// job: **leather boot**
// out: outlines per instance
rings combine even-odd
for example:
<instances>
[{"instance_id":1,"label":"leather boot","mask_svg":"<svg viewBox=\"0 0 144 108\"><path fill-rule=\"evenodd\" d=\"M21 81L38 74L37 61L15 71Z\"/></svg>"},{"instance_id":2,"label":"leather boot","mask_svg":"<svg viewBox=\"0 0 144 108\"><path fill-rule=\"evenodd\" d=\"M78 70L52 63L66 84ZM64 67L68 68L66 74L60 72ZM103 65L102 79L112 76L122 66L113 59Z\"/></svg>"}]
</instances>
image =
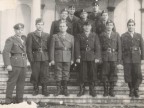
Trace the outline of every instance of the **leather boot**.
<instances>
[{"instance_id":1,"label":"leather boot","mask_svg":"<svg viewBox=\"0 0 144 108\"><path fill-rule=\"evenodd\" d=\"M134 84L134 95L137 99L139 96L139 86L141 82L140 81L136 81Z\"/></svg>"},{"instance_id":2,"label":"leather boot","mask_svg":"<svg viewBox=\"0 0 144 108\"><path fill-rule=\"evenodd\" d=\"M63 89L63 95L68 96L69 96L69 94L67 90L67 81L63 81L64 84Z\"/></svg>"},{"instance_id":3,"label":"leather boot","mask_svg":"<svg viewBox=\"0 0 144 108\"><path fill-rule=\"evenodd\" d=\"M56 96L57 96L61 94L61 81L58 81L57 84L57 92L53 95Z\"/></svg>"},{"instance_id":4,"label":"leather boot","mask_svg":"<svg viewBox=\"0 0 144 108\"><path fill-rule=\"evenodd\" d=\"M94 82L91 82L89 86L89 94L93 97L97 96L96 95L96 91L95 93L94 87L94 85L95 87Z\"/></svg>"},{"instance_id":5,"label":"leather boot","mask_svg":"<svg viewBox=\"0 0 144 108\"><path fill-rule=\"evenodd\" d=\"M129 97L133 97L134 95L134 89L132 83L130 83L132 82L128 83L128 86L130 90L129 95Z\"/></svg>"},{"instance_id":6,"label":"leather boot","mask_svg":"<svg viewBox=\"0 0 144 108\"><path fill-rule=\"evenodd\" d=\"M38 95L39 91L39 88L37 84L34 84L33 92L33 96L34 96Z\"/></svg>"},{"instance_id":7,"label":"leather boot","mask_svg":"<svg viewBox=\"0 0 144 108\"><path fill-rule=\"evenodd\" d=\"M109 94L112 98L113 97L115 96L114 91L114 82L110 82Z\"/></svg>"},{"instance_id":8,"label":"leather boot","mask_svg":"<svg viewBox=\"0 0 144 108\"><path fill-rule=\"evenodd\" d=\"M47 96L49 96L49 94L47 90L47 86L48 85L44 84L42 86L42 95Z\"/></svg>"},{"instance_id":9,"label":"leather boot","mask_svg":"<svg viewBox=\"0 0 144 108\"><path fill-rule=\"evenodd\" d=\"M108 83L106 82L103 83L104 88L104 92L103 96L105 97L108 96Z\"/></svg>"},{"instance_id":10,"label":"leather boot","mask_svg":"<svg viewBox=\"0 0 144 108\"><path fill-rule=\"evenodd\" d=\"M83 82L81 85L80 83L80 90L78 94L76 95L79 97L83 95L84 95L85 91L85 86Z\"/></svg>"}]
</instances>

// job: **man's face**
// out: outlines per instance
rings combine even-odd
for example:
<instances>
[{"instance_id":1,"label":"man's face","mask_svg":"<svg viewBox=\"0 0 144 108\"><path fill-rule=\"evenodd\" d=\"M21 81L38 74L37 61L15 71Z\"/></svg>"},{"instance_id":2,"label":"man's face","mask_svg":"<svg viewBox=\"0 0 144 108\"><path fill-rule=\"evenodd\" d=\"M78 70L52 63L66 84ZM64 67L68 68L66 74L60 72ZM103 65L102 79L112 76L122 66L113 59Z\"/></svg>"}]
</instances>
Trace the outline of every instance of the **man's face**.
<instances>
[{"instance_id":1,"label":"man's face","mask_svg":"<svg viewBox=\"0 0 144 108\"><path fill-rule=\"evenodd\" d=\"M108 19L108 13L103 13L102 15L102 19L105 21L109 20Z\"/></svg>"},{"instance_id":2,"label":"man's face","mask_svg":"<svg viewBox=\"0 0 144 108\"><path fill-rule=\"evenodd\" d=\"M72 16L75 12L75 8L69 8L68 10L69 14L72 14Z\"/></svg>"},{"instance_id":3,"label":"man's face","mask_svg":"<svg viewBox=\"0 0 144 108\"><path fill-rule=\"evenodd\" d=\"M112 31L113 27L114 27L113 23L108 23L106 26L107 31Z\"/></svg>"},{"instance_id":4,"label":"man's face","mask_svg":"<svg viewBox=\"0 0 144 108\"><path fill-rule=\"evenodd\" d=\"M66 19L68 16L68 12L67 11L63 11L60 15L60 16L62 20L66 20Z\"/></svg>"},{"instance_id":5,"label":"man's face","mask_svg":"<svg viewBox=\"0 0 144 108\"><path fill-rule=\"evenodd\" d=\"M99 7L100 6L96 5L94 6L93 7L93 11L97 13L99 11Z\"/></svg>"},{"instance_id":6,"label":"man's face","mask_svg":"<svg viewBox=\"0 0 144 108\"><path fill-rule=\"evenodd\" d=\"M82 19L87 19L88 14L85 12L84 13L80 13L82 14L80 15Z\"/></svg>"},{"instance_id":7,"label":"man's face","mask_svg":"<svg viewBox=\"0 0 144 108\"><path fill-rule=\"evenodd\" d=\"M43 31L44 23L42 22L40 22L36 24L36 29L39 31Z\"/></svg>"},{"instance_id":8,"label":"man's face","mask_svg":"<svg viewBox=\"0 0 144 108\"><path fill-rule=\"evenodd\" d=\"M83 29L84 29L85 32L90 32L92 27L91 25L84 25Z\"/></svg>"},{"instance_id":9,"label":"man's face","mask_svg":"<svg viewBox=\"0 0 144 108\"><path fill-rule=\"evenodd\" d=\"M19 28L21 29L16 29L14 30L16 35L21 36L23 34L24 28Z\"/></svg>"},{"instance_id":10,"label":"man's face","mask_svg":"<svg viewBox=\"0 0 144 108\"><path fill-rule=\"evenodd\" d=\"M128 23L127 28L128 26L128 31L130 32L134 32L135 30L135 24L133 23Z\"/></svg>"},{"instance_id":11,"label":"man's face","mask_svg":"<svg viewBox=\"0 0 144 108\"><path fill-rule=\"evenodd\" d=\"M66 23L60 23L59 28L60 32L66 32L68 27L67 27Z\"/></svg>"}]
</instances>

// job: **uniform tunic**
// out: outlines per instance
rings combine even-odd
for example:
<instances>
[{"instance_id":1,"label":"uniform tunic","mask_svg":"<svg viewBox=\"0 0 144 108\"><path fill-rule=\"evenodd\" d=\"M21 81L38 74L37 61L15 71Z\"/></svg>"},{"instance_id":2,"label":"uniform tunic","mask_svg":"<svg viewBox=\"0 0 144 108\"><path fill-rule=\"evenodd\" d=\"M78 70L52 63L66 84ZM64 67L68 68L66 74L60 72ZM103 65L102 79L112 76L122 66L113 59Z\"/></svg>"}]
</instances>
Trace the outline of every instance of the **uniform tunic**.
<instances>
[{"instance_id":1,"label":"uniform tunic","mask_svg":"<svg viewBox=\"0 0 144 108\"><path fill-rule=\"evenodd\" d=\"M95 66L94 61L95 59L99 59L100 61L101 57L100 45L98 36L94 33L90 33L88 37L84 34L86 33L82 33L82 34L77 35L76 42L75 40L75 45L76 59L80 59L81 60L80 65L79 81L82 82L91 81L95 81L97 78L97 72L95 72Z\"/></svg>"},{"instance_id":2,"label":"uniform tunic","mask_svg":"<svg viewBox=\"0 0 144 108\"><path fill-rule=\"evenodd\" d=\"M59 33L54 35L53 35L51 39L50 50L50 59L51 61L55 61L55 71L56 81L60 81L64 80L68 81L69 79L70 74L69 76L69 74L71 62L72 61L74 60L74 37L71 35L67 33L65 36L65 38L61 36L61 34Z\"/></svg>"},{"instance_id":3,"label":"uniform tunic","mask_svg":"<svg viewBox=\"0 0 144 108\"><path fill-rule=\"evenodd\" d=\"M117 81L117 62L120 62L121 60L121 54L122 56L121 47L121 43L119 34L116 32L111 32L110 37L107 32L103 32L100 36L100 40L102 53L102 74L101 78L103 79L100 79L104 82L108 81L110 82Z\"/></svg>"},{"instance_id":4,"label":"uniform tunic","mask_svg":"<svg viewBox=\"0 0 144 108\"><path fill-rule=\"evenodd\" d=\"M32 71L31 80L30 78L31 83L36 84L46 84L48 82L49 68L49 34L44 32L41 32L41 35L38 31L34 31L34 32L29 33L27 37L27 55L29 60L31 64Z\"/></svg>"},{"instance_id":5,"label":"uniform tunic","mask_svg":"<svg viewBox=\"0 0 144 108\"><path fill-rule=\"evenodd\" d=\"M11 99L12 99L12 95L15 85L16 87L16 97L17 101L21 102L23 99L24 88L25 78L27 64L26 51L25 40L26 42L26 36L21 36L21 38L19 38L15 35L16 36L12 36L6 40L5 45L3 52L3 58L5 67L6 66L11 65L12 67L12 71L9 71L8 74L9 74L8 79L6 91L6 98Z\"/></svg>"},{"instance_id":6,"label":"uniform tunic","mask_svg":"<svg viewBox=\"0 0 144 108\"><path fill-rule=\"evenodd\" d=\"M134 33L133 35L133 39L129 32L125 32L127 33L122 34L121 38L122 44L122 58L124 66L124 74L125 82L133 82L131 83L138 82L140 84L142 81L141 64L141 60L143 60L144 58L144 42L142 36L138 33Z\"/></svg>"}]
</instances>

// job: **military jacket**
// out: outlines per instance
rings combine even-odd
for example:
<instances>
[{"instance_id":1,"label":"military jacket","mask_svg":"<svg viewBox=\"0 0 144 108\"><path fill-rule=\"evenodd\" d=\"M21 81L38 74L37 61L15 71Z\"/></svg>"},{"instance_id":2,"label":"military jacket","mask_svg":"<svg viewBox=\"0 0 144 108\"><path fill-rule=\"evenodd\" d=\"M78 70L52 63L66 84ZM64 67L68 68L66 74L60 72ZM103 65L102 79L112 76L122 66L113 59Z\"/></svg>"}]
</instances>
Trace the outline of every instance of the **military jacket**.
<instances>
[{"instance_id":1,"label":"military jacket","mask_svg":"<svg viewBox=\"0 0 144 108\"><path fill-rule=\"evenodd\" d=\"M56 34L60 32L59 27L59 23L62 21L60 20L56 20L58 21L53 21L51 26L50 35L51 36L54 34ZM73 34L73 27L71 23L67 21L67 25L68 27L67 31L69 34Z\"/></svg>"},{"instance_id":2,"label":"military jacket","mask_svg":"<svg viewBox=\"0 0 144 108\"><path fill-rule=\"evenodd\" d=\"M121 42L119 34L116 32L111 32L110 38L107 33L108 32L103 32L102 34L101 32L100 39L102 54L102 60L105 61L116 61L120 62L121 60L122 53L121 50Z\"/></svg>"},{"instance_id":3,"label":"military jacket","mask_svg":"<svg viewBox=\"0 0 144 108\"><path fill-rule=\"evenodd\" d=\"M36 31L29 33L27 37L27 43L26 41L27 47L27 55L30 62L37 61L45 61L49 60L49 34L44 32L41 33L41 37L40 34Z\"/></svg>"},{"instance_id":4,"label":"military jacket","mask_svg":"<svg viewBox=\"0 0 144 108\"><path fill-rule=\"evenodd\" d=\"M51 61L54 60L56 62L70 62L74 60L74 37L71 35L67 33L64 39L63 37L62 37L60 33L53 35L51 39L50 50L50 57Z\"/></svg>"},{"instance_id":5,"label":"military jacket","mask_svg":"<svg viewBox=\"0 0 144 108\"><path fill-rule=\"evenodd\" d=\"M92 20L96 22L98 22L101 18L101 12L97 13L97 14L96 16L93 12L89 14L88 19Z\"/></svg>"},{"instance_id":6,"label":"military jacket","mask_svg":"<svg viewBox=\"0 0 144 108\"><path fill-rule=\"evenodd\" d=\"M142 37L141 34L137 33L134 33L133 38L132 37L129 33L130 32L125 32L127 33L122 34L121 38L122 46L122 58L124 63L141 63L141 59L142 61L144 58L144 42Z\"/></svg>"},{"instance_id":7,"label":"military jacket","mask_svg":"<svg viewBox=\"0 0 144 108\"><path fill-rule=\"evenodd\" d=\"M76 39L75 42L75 47L76 59L81 59L83 61L92 61L96 59L102 60L101 59L101 51L100 44L98 36L94 33L90 33L88 37L84 34L86 33L80 33L82 34L78 34Z\"/></svg>"},{"instance_id":8,"label":"military jacket","mask_svg":"<svg viewBox=\"0 0 144 108\"><path fill-rule=\"evenodd\" d=\"M4 65L6 66L10 65L13 66L22 67L26 67L27 65L26 49L26 45L25 44L26 40L26 36L23 35L23 37L22 35L20 40L17 36L12 36L7 39L5 43L5 46L3 52L3 57Z\"/></svg>"}]
</instances>

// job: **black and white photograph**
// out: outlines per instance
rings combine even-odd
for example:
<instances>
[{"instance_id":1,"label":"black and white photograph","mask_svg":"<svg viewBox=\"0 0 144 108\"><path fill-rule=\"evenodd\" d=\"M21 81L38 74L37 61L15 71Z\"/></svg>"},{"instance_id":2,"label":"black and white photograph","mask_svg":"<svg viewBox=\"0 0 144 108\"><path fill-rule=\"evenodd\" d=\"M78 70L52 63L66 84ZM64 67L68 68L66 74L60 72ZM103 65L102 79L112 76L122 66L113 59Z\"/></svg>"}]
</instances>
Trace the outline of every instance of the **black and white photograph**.
<instances>
[{"instance_id":1,"label":"black and white photograph","mask_svg":"<svg viewBox=\"0 0 144 108\"><path fill-rule=\"evenodd\" d=\"M144 108L144 0L0 0L0 108Z\"/></svg>"}]
</instances>

